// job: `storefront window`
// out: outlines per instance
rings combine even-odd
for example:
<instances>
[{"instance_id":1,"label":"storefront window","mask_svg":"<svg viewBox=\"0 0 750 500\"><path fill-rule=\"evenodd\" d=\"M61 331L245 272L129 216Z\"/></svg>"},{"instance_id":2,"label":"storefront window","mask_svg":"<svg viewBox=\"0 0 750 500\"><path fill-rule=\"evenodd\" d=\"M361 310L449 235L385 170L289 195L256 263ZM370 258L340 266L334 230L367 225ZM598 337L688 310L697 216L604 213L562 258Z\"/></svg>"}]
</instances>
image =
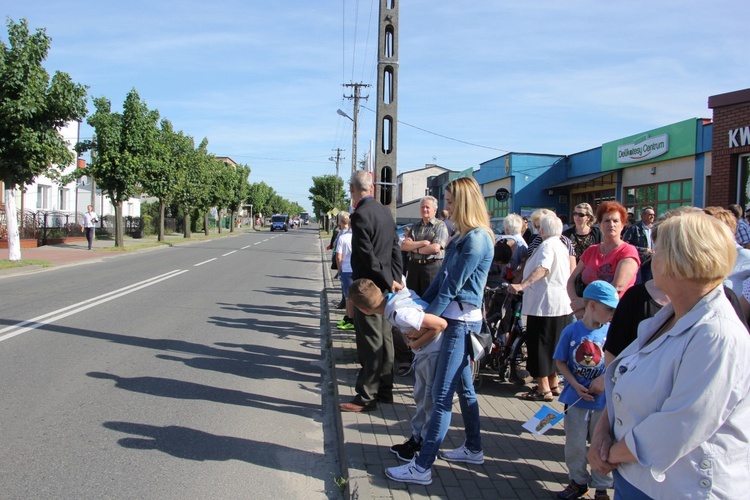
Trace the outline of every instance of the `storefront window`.
<instances>
[{"instance_id":1,"label":"storefront window","mask_svg":"<svg viewBox=\"0 0 750 500\"><path fill-rule=\"evenodd\" d=\"M739 158L739 184L738 203L743 207L747 207L750 203L750 156L745 156Z\"/></svg>"},{"instance_id":2,"label":"storefront window","mask_svg":"<svg viewBox=\"0 0 750 500\"><path fill-rule=\"evenodd\" d=\"M608 201L615 201L616 199L614 189L608 189L608 190L579 193L573 194L572 197L571 209L582 203L588 203L593 209L595 213L598 206L602 203Z\"/></svg>"},{"instance_id":3,"label":"storefront window","mask_svg":"<svg viewBox=\"0 0 750 500\"><path fill-rule=\"evenodd\" d=\"M627 210L637 216L644 207L649 206L653 206L658 216L667 211L682 206L689 206L693 204L692 199L693 181L689 179L664 183L625 188L625 205Z\"/></svg>"},{"instance_id":4,"label":"storefront window","mask_svg":"<svg viewBox=\"0 0 750 500\"><path fill-rule=\"evenodd\" d=\"M503 202L498 201L495 197L485 197L487 209L491 217L506 217L509 213L509 201L507 200Z\"/></svg>"}]
</instances>

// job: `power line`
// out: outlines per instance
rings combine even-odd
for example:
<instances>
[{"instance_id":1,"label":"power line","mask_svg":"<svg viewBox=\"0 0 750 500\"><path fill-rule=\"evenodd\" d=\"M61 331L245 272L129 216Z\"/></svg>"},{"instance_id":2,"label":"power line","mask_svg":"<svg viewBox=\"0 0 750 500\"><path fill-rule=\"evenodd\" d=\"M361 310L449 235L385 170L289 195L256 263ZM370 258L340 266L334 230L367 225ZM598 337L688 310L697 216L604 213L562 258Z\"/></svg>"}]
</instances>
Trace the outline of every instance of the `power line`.
<instances>
[{"instance_id":1,"label":"power line","mask_svg":"<svg viewBox=\"0 0 750 500\"><path fill-rule=\"evenodd\" d=\"M510 151L498 148L477 144L443 135L435 132L430 131L414 125L404 122L400 120L397 120L398 123L424 132L433 135L446 139L476 147L498 151L502 152L509 153ZM362 106L363 109L367 109L368 111L375 112L375 111L365 106Z\"/></svg>"}]
</instances>

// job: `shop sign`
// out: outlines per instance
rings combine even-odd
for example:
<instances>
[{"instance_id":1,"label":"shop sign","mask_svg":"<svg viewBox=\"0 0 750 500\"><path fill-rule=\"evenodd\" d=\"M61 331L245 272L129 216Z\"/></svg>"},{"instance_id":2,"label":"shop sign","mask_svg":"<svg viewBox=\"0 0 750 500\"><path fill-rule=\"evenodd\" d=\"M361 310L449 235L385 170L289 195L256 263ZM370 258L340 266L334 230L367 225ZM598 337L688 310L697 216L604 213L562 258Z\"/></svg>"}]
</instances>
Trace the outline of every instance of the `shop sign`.
<instances>
[{"instance_id":1,"label":"shop sign","mask_svg":"<svg viewBox=\"0 0 750 500\"><path fill-rule=\"evenodd\" d=\"M662 134L654 137L650 137L646 134L632 143L620 145L617 149L617 162L621 164L635 163L655 158L665 154L669 151L669 134Z\"/></svg>"},{"instance_id":2,"label":"shop sign","mask_svg":"<svg viewBox=\"0 0 750 500\"><path fill-rule=\"evenodd\" d=\"M747 126L728 131L729 141L728 148L734 148L742 146L746 146L750 145L750 126Z\"/></svg>"}]
</instances>

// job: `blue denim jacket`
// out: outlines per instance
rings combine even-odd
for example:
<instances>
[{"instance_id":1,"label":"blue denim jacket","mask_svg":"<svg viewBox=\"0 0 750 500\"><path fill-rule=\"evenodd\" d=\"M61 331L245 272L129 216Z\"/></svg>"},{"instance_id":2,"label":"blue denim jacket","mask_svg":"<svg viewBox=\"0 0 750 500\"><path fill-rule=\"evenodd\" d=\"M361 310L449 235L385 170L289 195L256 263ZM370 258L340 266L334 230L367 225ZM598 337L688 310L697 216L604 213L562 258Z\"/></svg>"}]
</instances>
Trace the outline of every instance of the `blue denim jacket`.
<instances>
[{"instance_id":1,"label":"blue denim jacket","mask_svg":"<svg viewBox=\"0 0 750 500\"><path fill-rule=\"evenodd\" d=\"M494 253L494 242L486 230L479 228L471 231L461 238L455 237L449 243L438 275L423 294L422 299L430 304L424 312L441 316L451 301L456 300L481 308L484 289Z\"/></svg>"}]
</instances>

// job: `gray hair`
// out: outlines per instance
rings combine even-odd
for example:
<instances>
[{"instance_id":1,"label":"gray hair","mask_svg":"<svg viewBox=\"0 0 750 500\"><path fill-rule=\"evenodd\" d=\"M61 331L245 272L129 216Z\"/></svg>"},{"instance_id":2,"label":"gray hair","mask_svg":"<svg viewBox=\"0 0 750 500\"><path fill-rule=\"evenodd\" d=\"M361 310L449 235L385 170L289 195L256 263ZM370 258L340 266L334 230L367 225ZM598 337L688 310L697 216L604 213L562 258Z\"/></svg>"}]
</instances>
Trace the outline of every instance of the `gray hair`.
<instances>
[{"instance_id":1,"label":"gray hair","mask_svg":"<svg viewBox=\"0 0 750 500\"><path fill-rule=\"evenodd\" d=\"M541 231L545 240L550 237L557 237L561 236L562 232L562 221L554 213L543 216L539 223Z\"/></svg>"},{"instance_id":2,"label":"gray hair","mask_svg":"<svg viewBox=\"0 0 750 500\"><path fill-rule=\"evenodd\" d=\"M438 206L438 201L435 197L431 196L426 196L420 199L420 207L423 201L431 201L435 209L437 210Z\"/></svg>"},{"instance_id":3,"label":"gray hair","mask_svg":"<svg viewBox=\"0 0 750 500\"><path fill-rule=\"evenodd\" d=\"M371 191L373 182L371 175L368 171L362 170L358 170L352 174L349 183L357 192L362 193L368 193Z\"/></svg>"},{"instance_id":4,"label":"gray hair","mask_svg":"<svg viewBox=\"0 0 750 500\"><path fill-rule=\"evenodd\" d=\"M521 234L523 225L523 220L520 215L514 214L510 214L504 219L503 223L504 229L506 234L513 235Z\"/></svg>"}]
</instances>

